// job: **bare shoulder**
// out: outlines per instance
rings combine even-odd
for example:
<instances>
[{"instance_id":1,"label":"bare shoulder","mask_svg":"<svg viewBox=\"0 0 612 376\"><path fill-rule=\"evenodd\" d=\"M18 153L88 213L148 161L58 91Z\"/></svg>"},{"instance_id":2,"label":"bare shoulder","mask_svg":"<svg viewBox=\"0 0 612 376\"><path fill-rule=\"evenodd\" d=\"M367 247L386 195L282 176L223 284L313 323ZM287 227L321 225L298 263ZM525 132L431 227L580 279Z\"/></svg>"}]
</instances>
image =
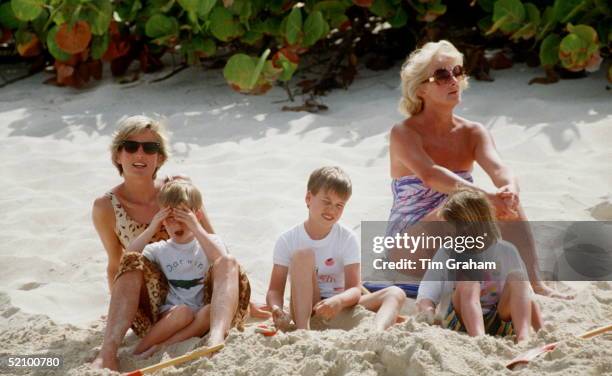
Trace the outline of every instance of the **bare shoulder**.
<instances>
[{"instance_id":1,"label":"bare shoulder","mask_svg":"<svg viewBox=\"0 0 612 376\"><path fill-rule=\"evenodd\" d=\"M111 199L106 195L102 195L94 200L92 211L92 215L95 222L99 220L103 221L107 220L111 218L114 220L114 211L112 205Z\"/></svg>"},{"instance_id":2,"label":"bare shoulder","mask_svg":"<svg viewBox=\"0 0 612 376\"><path fill-rule=\"evenodd\" d=\"M402 143L409 142L413 142L420 139L421 137L419 133L415 128L417 124L413 117L405 120L400 123L395 124L391 129L390 133L390 137L392 142L397 141Z\"/></svg>"},{"instance_id":3,"label":"bare shoulder","mask_svg":"<svg viewBox=\"0 0 612 376\"><path fill-rule=\"evenodd\" d=\"M481 138L488 134L488 130L484 126L482 123L466 119L455 115L455 117L459 124L463 129L467 133L472 137L477 138Z\"/></svg>"}]
</instances>

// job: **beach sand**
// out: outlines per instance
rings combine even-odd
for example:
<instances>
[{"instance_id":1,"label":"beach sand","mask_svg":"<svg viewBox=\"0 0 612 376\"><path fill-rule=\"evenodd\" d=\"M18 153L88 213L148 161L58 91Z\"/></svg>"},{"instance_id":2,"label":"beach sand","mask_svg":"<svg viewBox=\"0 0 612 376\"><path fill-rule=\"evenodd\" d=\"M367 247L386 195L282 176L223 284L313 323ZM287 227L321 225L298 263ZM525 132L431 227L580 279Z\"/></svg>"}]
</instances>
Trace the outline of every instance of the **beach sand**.
<instances>
[{"instance_id":1,"label":"beach sand","mask_svg":"<svg viewBox=\"0 0 612 376\"><path fill-rule=\"evenodd\" d=\"M108 149L115 125L121 117L140 113L164 116L172 136L173 156L160 172L164 174L187 173L202 191L212 225L250 275L254 299L263 303L272 264L272 249L278 234L306 218L304 196L307 177L316 166L339 165L350 174L355 190L341 220L359 233L361 220L386 220L391 203L388 152L388 129L403 118L396 111L399 94L399 68L385 72L362 71L348 91L338 90L320 100L331 108L320 114L280 112L287 95L277 87L266 96L250 97L231 92L218 71L204 72L193 67L163 82L149 83L156 76L145 76L138 82L122 86L108 78L86 89L78 90L42 85L45 75L37 75L3 89L0 101L0 170L2 181L0 204L2 239L0 255L0 354L22 355L48 352L64 356L64 367L58 371L37 371L33 374L101 375L84 364L95 356L102 342L103 319L109 303L106 279L106 255L91 222L92 201L120 182ZM509 339L486 337L476 339L409 319L381 334L367 330L373 314L359 309L342 314L335 324L355 327L351 330L300 331L268 338L255 334L251 325L242 334L233 329L221 354L165 370L159 374L288 375L412 375L509 373L503 365L520 352L535 346L563 339L612 322L612 283L608 282L572 283L577 295L575 302L538 297L546 324L543 330L518 347ZM520 66L494 73L495 83L472 81L456 113L482 123L491 130L500 153L521 181L521 200L531 221L612 220L612 126L611 95L601 71L584 79L563 81L549 86L528 86L527 81L541 71ZM612 374L612 334L585 341L572 339L515 374ZM186 352L204 342L194 338L163 350L143 361L128 355L137 338L130 331L120 352L121 371L134 370ZM477 182L492 187L478 167L473 173Z\"/></svg>"}]
</instances>

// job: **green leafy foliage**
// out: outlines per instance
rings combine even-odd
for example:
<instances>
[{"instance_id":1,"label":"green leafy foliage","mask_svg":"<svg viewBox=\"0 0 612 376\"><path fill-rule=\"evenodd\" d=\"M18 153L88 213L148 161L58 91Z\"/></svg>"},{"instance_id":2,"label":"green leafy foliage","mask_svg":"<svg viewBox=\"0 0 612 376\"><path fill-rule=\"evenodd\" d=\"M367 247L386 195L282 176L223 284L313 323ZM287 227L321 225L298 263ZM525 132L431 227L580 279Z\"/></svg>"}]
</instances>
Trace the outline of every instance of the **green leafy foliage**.
<instances>
[{"instance_id":1,"label":"green leafy foliage","mask_svg":"<svg viewBox=\"0 0 612 376\"><path fill-rule=\"evenodd\" d=\"M479 0L472 2L454 2L452 7L465 6L474 12L473 25L466 24L464 15L446 13L451 0L308 0L304 1L276 0L0 0L0 43L13 43L17 51L24 57L38 56L50 59L56 70L56 82L61 85L82 86L90 77L100 78L103 61L110 64L113 75L123 75L134 60L139 61L141 71L149 72L162 68L162 55L172 54L186 64L196 65L212 61L212 65L225 64L223 74L232 88L244 94L262 94L274 86L275 82L289 82L303 65L318 61L331 61L342 67L342 73L334 77L321 77L332 87L344 87L352 81L359 63L394 66L384 61L388 56L376 56L370 61L361 56L371 48L373 54L378 55L377 40L389 44L379 50L390 55L404 53L392 51L400 46L413 45L419 41L410 39L446 28L456 17L464 28L480 33L498 46L500 40L534 56L539 56L540 64L548 69L583 70L597 70L603 57L609 56L612 37L612 17L609 0ZM460 42L463 37L450 31L445 37Z\"/></svg>"}]
</instances>

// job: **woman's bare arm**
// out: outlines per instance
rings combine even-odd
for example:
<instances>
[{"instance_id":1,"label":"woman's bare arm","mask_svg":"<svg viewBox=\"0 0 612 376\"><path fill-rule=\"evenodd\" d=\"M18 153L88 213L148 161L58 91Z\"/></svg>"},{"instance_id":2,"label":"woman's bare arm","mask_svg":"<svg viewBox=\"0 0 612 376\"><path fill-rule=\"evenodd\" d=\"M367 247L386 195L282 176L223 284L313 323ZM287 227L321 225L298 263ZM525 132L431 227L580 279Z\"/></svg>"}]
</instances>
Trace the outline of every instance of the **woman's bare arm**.
<instances>
[{"instance_id":1,"label":"woman's bare arm","mask_svg":"<svg viewBox=\"0 0 612 376\"><path fill-rule=\"evenodd\" d=\"M519 190L517 180L508 166L503 162L496 149L494 141L492 137L486 128L480 124L475 124L473 136L476 141L475 152L475 160L485 171L491 179L495 186L499 188L505 187L509 187L514 193L518 194Z\"/></svg>"},{"instance_id":2,"label":"woman's bare arm","mask_svg":"<svg viewBox=\"0 0 612 376\"><path fill-rule=\"evenodd\" d=\"M461 187L468 187L473 189L482 191L481 188L457 175L452 171L435 163L424 150L420 135L402 125L397 125L391 129L390 142L391 153L396 160L408 169L414 172L426 185L439 192L444 193L449 193Z\"/></svg>"},{"instance_id":3,"label":"woman's bare arm","mask_svg":"<svg viewBox=\"0 0 612 376\"><path fill-rule=\"evenodd\" d=\"M110 292L112 292L115 277L117 273L120 261L123 254L123 248L114 231L115 223L115 215L109 197L100 197L94 201L92 212L92 218L95 228L102 243L107 253L108 258L107 267L107 278Z\"/></svg>"}]
</instances>

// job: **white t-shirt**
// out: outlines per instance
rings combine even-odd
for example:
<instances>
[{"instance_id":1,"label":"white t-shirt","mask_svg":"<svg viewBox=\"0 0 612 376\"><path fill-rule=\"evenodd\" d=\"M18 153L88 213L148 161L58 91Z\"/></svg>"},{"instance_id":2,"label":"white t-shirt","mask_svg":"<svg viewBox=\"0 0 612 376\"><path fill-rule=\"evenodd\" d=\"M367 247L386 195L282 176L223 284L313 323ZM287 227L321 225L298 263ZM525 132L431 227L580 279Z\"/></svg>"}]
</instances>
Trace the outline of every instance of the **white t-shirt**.
<instances>
[{"instance_id":1,"label":"white t-shirt","mask_svg":"<svg viewBox=\"0 0 612 376\"><path fill-rule=\"evenodd\" d=\"M495 276L485 281L480 281L481 285L481 306L484 314L488 313L497 303L505 285L505 281L510 273L521 273L524 280L528 280L526 270L521 258L514 244L501 240L491 245L489 248L482 251L484 258L491 260L496 260L498 269L494 271ZM424 299L428 299L438 305L444 296L452 294L455 285L455 281L448 281L446 270L434 269L428 269L425 274L419 286L417 301ZM438 250L431 261L441 262L445 264L449 257L455 251L442 248Z\"/></svg>"},{"instance_id":2,"label":"white t-shirt","mask_svg":"<svg viewBox=\"0 0 612 376\"><path fill-rule=\"evenodd\" d=\"M314 250L316 273L321 297L328 298L344 291L345 284L344 273L344 266L360 263L360 247L357 237L354 232L345 226L338 223L334 224L329 234L321 240L313 240L307 233L302 222L281 235L277 241L274 249L273 260L274 264L288 267L295 250L310 249Z\"/></svg>"},{"instance_id":3,"label":"white t-shirt","mask_svg":"<svg viewBox=\"0 0 612 376\"><path fill-rule=\"evenodd\" d=\"M203 306L203 299L204 279L209 267L209 262L203 249L196 239L188 243L180 244L170 239L148 244L143 251L143 256L158 265L166 277L169 283L169 290L164 305L160 308L160 312L165 312L173 306L184 304L188 306L195 312ZM211 239L221 247L225 248L217 235L210 235Z\"/></svg>"}]
</instances>

